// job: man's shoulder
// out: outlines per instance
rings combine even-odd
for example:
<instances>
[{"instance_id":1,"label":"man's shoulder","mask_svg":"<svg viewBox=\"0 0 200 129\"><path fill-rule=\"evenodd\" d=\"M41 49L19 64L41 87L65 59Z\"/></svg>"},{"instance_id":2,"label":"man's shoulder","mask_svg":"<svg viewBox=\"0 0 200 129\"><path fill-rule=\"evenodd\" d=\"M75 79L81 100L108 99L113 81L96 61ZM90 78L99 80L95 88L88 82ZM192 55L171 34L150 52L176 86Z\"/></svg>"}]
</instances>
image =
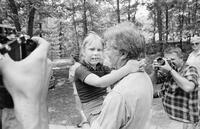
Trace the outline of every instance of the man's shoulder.
<instances>
[{"instance_id":1,"label":"man's shoulder","mask_svg":"<svg viewBox=\"0 0 200 129\"><path fill-rule=\"evenodd\" d=\"M185 64L182 69L182 71L196 72L197 72L198 69L197 68L195 65L187 64Z\"/></svg>"},{"instance_id":2,"label":"man's shoulder","mask_svg":"<svg viewBox=\"0 0 200 129\"><path fill-rule=\"evenodd\" d=\"M125 77L122 79L128 80L132 80L138 79L143 80L144 79L148 79L149 77L146 72L134 72L136 73L131 73L129 74ZM138 80L136 80L136 81L137 81Z\"/></svg>"},{"instance_id":3,"label":"man's shoulder","mask_svg":"<svg viewBox=\"0 0 200 129\"><path fill-rule=\"evenodd\" d=\"M143 88L147 85L151 86L153 85L150 78L147 74L148 73L142 72L135 72L137 73L132 73L128 75L122 79L117 83L115 87L118 88L116 87L121 87L117 89L121 89L119 90L122 91L127 88L128 89L138 89L138 86L141 86L141 89L143 86Z\"/></svg>"}]
</instances>

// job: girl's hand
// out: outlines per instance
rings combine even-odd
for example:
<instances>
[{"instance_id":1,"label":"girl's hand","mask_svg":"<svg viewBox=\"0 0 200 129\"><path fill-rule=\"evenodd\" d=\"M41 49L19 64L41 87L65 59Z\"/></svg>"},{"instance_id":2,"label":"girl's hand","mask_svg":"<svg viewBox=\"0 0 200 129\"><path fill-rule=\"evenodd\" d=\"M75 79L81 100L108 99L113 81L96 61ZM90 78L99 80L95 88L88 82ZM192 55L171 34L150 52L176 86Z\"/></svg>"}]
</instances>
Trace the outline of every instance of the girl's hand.
<instances>
[{"instance_id":1,"label":"girl's hand","mask_svg":"<svg viewBox=\"0 0 200 129\"><path fill-rule=\"evenodd\" d=\"M136 60L129 60L126 64L127 69L131 72L129 73L140 71L144 71L144 66L146 65L145 60L138 61Z\"/></svg>"}]
</instances>

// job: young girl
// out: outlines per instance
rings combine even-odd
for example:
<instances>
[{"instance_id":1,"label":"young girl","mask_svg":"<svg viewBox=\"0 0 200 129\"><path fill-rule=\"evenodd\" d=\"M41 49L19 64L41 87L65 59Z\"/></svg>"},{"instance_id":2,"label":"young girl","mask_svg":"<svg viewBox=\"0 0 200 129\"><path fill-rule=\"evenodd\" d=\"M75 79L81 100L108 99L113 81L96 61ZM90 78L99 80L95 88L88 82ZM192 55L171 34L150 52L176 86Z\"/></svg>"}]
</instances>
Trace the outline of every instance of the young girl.
<instances>
[{"instance_id":1,"label":"young girl","mask_svg":"<svg viewBox=\"0 0 200 129\"><path fill-rule=\"evenodd\" d=\"M88 34L88 36L84 39L81 50L81 65L76 69L75 74L75 82L77 91L81 101L83 110L86 116L88 122L90 123L100 114L101 108L104 98L105 95L106 97L106 88L119 80L131 72L135 72L139 70L140 64L139 62L135 61L130 61L126 63L126 65L119 69L115 71L111 72L111 69L108 67L103 65L103 59L104 45L102 39L95 33L93 32Z\"/></svg>"}]
</instances>

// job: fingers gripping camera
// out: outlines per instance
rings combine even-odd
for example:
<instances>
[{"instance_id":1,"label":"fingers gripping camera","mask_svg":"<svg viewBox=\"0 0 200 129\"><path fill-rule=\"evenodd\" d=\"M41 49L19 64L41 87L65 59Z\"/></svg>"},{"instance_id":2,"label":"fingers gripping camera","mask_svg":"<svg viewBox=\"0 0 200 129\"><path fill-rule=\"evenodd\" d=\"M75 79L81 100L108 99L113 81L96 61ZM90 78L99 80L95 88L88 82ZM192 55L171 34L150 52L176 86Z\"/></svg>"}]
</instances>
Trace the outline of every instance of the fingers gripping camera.
<instances>
[{"instance_id":1,"label":"fingers gripping camera","mask_svg":"<svg viewBox=\"0 0 200 129\"><path fill-rule=\"evenodd\" d=\"M161 57L157 57L159 58L155 58L157 59L155 60L158 66L159 67L155 67L156 73L157 71L157 76L162 80L168 79L172 76L171 75L168 71L164 70L161 70L159 66L164 66L166 64L166 60L167 62L171 67L173 69L177 71L177 67L175 63L173 61L169 60L170 59L165 60Z\"/></svg>"}]
</instances>

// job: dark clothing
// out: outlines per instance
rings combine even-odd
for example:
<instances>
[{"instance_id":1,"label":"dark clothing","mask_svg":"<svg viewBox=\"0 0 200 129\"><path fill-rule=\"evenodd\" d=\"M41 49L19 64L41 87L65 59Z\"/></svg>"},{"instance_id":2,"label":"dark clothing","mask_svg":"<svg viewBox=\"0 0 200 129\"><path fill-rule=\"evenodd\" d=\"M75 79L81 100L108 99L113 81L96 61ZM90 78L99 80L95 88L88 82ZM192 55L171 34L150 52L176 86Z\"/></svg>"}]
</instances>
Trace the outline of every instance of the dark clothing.
<instances>
[{"instance_id":1,"label":"dark clothing","mask_svg":"<svg viewBox=\"0 0 200 129\"><path fill-rule=\"evenodd\" d=\"M111 72L110 68L99 63L98 65L97 63L96 69L94 69L89 65L84 62L83 61L82 65L81 65L76 69L75 74L75 82L78 94L82 103L86 103L91 101L94 100L98 99L98 98L103 96L106 95L106 88L102 88L89 85L85 83L84 84L84 79L90 74L92 73L97 75L98 76L103 76Z\"/></svg>"},{"instance_id":2,"label":"dark clothing","mask_svg":"<svg viewBox=\"0 0 200 129\"><path fill-rule=\"evenodd\" d=\"M7 108L14 108L14 104L12 98L10 94L5 87L3 83L3 80L1 74L0 77L0 109Z\"/></svg>"}]
</instances>

